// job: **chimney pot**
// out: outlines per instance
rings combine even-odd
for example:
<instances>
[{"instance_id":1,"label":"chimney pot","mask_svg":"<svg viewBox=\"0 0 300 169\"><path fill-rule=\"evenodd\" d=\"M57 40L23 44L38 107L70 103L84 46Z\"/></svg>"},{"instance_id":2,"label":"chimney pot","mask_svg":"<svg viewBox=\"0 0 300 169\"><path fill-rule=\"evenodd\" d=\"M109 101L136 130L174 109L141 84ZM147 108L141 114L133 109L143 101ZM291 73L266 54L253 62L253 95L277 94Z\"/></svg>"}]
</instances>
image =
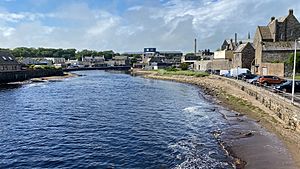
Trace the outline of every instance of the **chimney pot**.
<instances>
[{"instance_id":1,"label":"chimney pot","mask_svg":"<svg viewBox=\"0 0 300 169\"><path fill-rule=\"evenodd\" d=\"M293 9L289 9L289 15L293 15Z\"/></svg>"},{"instance_id":2,"label":"chimney pot","mask_svg":"<svg viewBox=\"0 0 300 169\"><path fill-rule=\"evenodd\" d=\"M275 17L273 15L271 18L271 21L275 20Z\"/></svg>"}]
</instances>

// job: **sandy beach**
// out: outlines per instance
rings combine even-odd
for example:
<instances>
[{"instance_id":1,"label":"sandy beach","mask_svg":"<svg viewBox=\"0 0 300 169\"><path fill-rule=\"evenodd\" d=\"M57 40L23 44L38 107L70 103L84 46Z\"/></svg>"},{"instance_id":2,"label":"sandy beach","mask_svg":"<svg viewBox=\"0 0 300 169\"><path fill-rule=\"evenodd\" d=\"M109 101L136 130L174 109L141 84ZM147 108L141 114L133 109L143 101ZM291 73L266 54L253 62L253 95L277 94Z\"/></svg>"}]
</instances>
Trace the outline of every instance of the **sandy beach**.
<instances>
[{"instance_id":1,"label":"sandy beach","mask_svg":"<svg viewBox=\"0 0 300 169\"><path fill-rule=\"evenodd\" d=\"M279 168L289 169L300 168L300 133L287 127L277 116L254 98L250 96L246 93L225 82L216 76L198 77L175 75L168 76L158 74L157 72L149 71L135 71L134 75L140 75L146 78L175 81L180 82L187 83L199 86L201 90L205 93L206 97L228 109L230 113L226 112L221 112L231 125L229 129L224 129L223 133L218 133L222 143L229 154L236 158L236 162L237 168L264 168L281 169Z\"/></svg>"}]
</instances>

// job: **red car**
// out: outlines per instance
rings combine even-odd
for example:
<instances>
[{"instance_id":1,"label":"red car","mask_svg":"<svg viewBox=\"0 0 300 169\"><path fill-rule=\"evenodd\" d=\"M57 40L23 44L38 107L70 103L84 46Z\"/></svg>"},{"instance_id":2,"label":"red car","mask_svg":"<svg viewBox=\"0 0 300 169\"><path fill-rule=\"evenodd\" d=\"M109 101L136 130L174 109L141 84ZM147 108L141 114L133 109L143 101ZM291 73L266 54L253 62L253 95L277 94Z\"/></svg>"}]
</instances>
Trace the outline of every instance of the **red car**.
<instances>
[{"instance_id":1,"label":"red car","mask_svg":"<svg viewBox=\"0 0 300 169\"><path fill-rule=\"evenodd\" d=\"M284 82L285 82L287 81L283 79L276 76L262 76L258 79L258 83L261 85L267 86L275 84L280 84Z\"/></svg>"}]
</instances>

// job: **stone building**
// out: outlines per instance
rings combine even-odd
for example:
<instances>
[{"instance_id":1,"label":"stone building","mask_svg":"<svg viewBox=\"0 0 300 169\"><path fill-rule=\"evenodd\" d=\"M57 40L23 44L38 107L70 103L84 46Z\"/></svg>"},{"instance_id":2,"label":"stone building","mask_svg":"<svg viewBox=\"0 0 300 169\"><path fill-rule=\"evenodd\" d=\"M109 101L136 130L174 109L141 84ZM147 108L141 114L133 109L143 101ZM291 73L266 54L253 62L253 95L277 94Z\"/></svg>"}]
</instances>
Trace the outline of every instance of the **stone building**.
<instances>
[{"instance_id":1,"label":"stone building","mask_svg":"<svg viewBox=\"0 0 300 169\"><path fill-rule=\"evenodd\" d=\"M21 70L21 65L17 62L15 58L9 51L5 50L0 50L0 72L14 71L18 71Z\"/></svg>"},{"instance_id":2,"label":"stone building","mask_svg":"<svg viewBox=\"0 0 300 169\"><path fill-rule=\"evenodd\" d=\"M128 56L115 56L111 59L114 60L115 63L114 66L129 66L130 64L129 65L129 60Z\"/></svg>"},{"instance_id":3,"label":"stone building","mask_svg":"<svg viewBox=\"0 0 300 169\"><path fill-rule=\"evenodd\" d=\"M255 50L252 43L248 42L247 43L241 44L240 44L234 52L234 55L232 61L232 67L234 68L238 67L243 68L249 68L247 69L251 70L251 66L254 61L255 55Z\"/></svg>"},{"instance_id":4,"label":"stone building","mask_svg":"<svg viewBox=\"0 0 300 169\"><path fill-rule=\"evenodd\" d=\"M255 63L252 67L252 72L257 74L264 75L268 75L289 76L291 73L291 66L284 63L294 51L294 40L300 37L300 23L294 15L292 9L290 9L288 15L277 19L275 17L271 17L271 19L267 26L258 26L256 32L253 43L255 48ZM300 51L300 47L296 50Z\"/></svg>"}]
</instances>

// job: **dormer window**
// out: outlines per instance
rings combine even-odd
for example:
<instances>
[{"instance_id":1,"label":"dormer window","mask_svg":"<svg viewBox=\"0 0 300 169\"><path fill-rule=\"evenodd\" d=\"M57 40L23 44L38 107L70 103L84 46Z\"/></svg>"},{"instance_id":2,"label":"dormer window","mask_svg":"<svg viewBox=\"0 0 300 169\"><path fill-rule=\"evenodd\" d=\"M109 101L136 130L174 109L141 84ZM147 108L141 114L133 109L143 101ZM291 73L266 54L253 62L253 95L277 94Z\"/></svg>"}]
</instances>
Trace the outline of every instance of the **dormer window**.
<instances>
[{"instance_id":1,"label":"dormer window","mask_svg":"<svg viewBox=\"0 0 300 169\"><path fill-rule=\"evenodd\" d=\"M291 30L291 34L289 35L293 36L293 30Z\"/></svg>"},{"instance_id":2,"label":"dormer window","mask_svg":"<svg viewBox=\"0 0 300 169\"><path fill-rule=\"evenodd\" d=\"M13 60L10 56L9 58L8 56L9 60L13 61Z\"/></svg>"},{"instance_id":3,"label":"dormer window","mask_svg":"<svg viewBox=\"0 0 300 169\"><path fill-rule=\"evenodd\" d=\"M8 59L4 56L2 56L2 59L6 61Z\"/></svg>"}]
</instances>

